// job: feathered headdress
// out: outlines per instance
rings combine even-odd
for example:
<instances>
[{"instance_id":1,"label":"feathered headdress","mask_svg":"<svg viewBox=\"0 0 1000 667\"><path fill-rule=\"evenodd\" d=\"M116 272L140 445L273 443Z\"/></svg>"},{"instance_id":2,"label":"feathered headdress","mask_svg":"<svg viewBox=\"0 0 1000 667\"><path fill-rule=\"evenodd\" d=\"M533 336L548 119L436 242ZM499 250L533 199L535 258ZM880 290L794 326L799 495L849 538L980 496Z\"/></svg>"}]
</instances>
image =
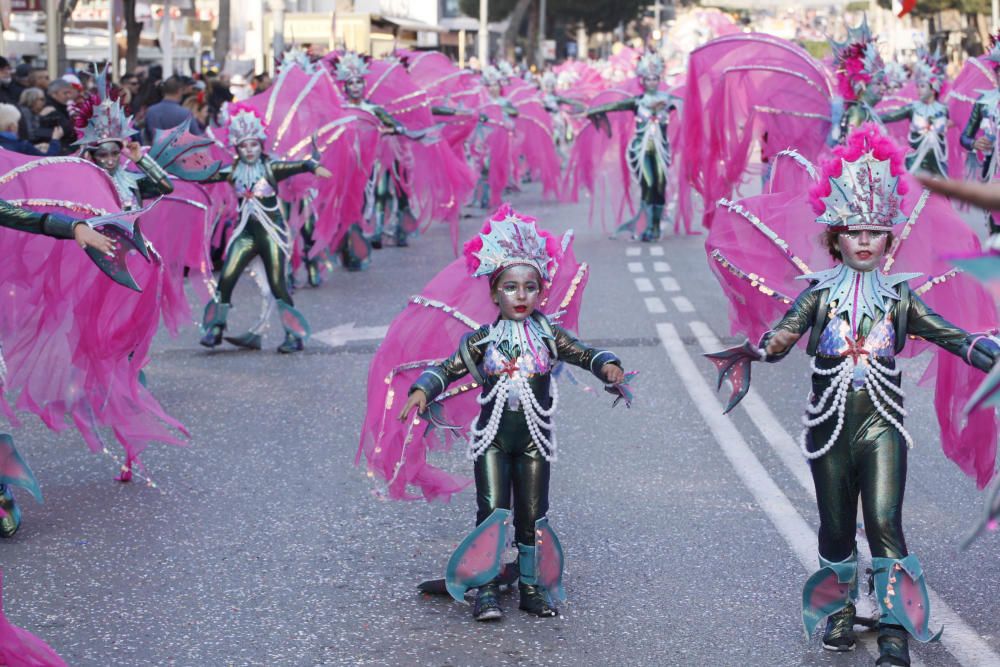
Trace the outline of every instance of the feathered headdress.
<instances>
[{"instance_id":1,"label":"feathered headdress","mask_svg":"<svg viewBox=\"0 0 1000 667\"><path fill-rule=\"evenodd\" d=\"M473 277L489 276L491 285L506 268L519 265L531 266L537 270L542 280L549 280L560 255L560 242L549 233L537 228L536 219L516 212L510 205L505 203L487 220L479 234L465 245L464 252L469 270Z\"/></svg>"},{"instance_id":2,"label":"feathered headdress","mask_svg":"<svg viewBox=\"0 0 1000 667\"><path fill-rule=\"evenodd\" d=\"M347 51L337 56L330 60L331 66L338 81L346 82L355 79L363 79L369 72L369 67L370 57L366 55L362 55L351 51Z\"/></svg>"},{"instance_id":3,"label":"feathered headdress","mask_svg":"<svg viewBox=\"0 0 1000 667\"><path fill-rule=\"evenodd\" d=\"M895 224L907 220L901 209L902 196L908 190L899 177L905 172L903 151L873 123L866 123L850 134L845 145L834 148L835 157L824 163L819 181L810 191L810 200L817 215L816 222L826 225L833 231L864 230L890 231Z\"/></svg>"},{"instance_id":4,"label":"feathered headdress","mask_svg":"<svg viewBox=\"0 0 1000 667\"><path fill-rule=\"evenodd\" d=\"M492 65L489 65L482 69L481 77L483 85L487 86L496 85L502 85L504 81L504 77L498 68Z\"/></svg>"},{"instance_id":5,"label":"feathered headdress","mask_svg":"<svg viewBox=\"0 0 1000 667\"><path fill-rule=\"evenodd\" d=\"M834 58L834 70L836 74L838 91L845 100L856 100L862 88L883 78L885 73L885 65L877 48L876 41L871 32L865 15L861 24L854 28L848 28L848 36L846 42L831 41Z\"/></svg>"},{"instance_id":6,"label":"feathered headdress","mask_svg":"<svg viewBox=\"0 0 1000 667\"><path fill-rule=\"evenodd\" d=\"M651 77L661 78L665 70L665 62L662 56L658 52L652 51L648 51L639 58L636 68L636 73L640 78Z\"/></svg>"},{"instance_id":7,"label":"feathered headdress","mask_svg":"<svg viewBox=\"0 0 1000 667\"><path fill-rule=\"evenodd\" d=\"M257 139L264 143L267 138L265 123L254 108L243 105L238 104L228 107L228 145L235 147L250 139Z\"/></svg>"},{"instance_id":8,"label":"feathered headdress","mask_svg":"<svg viewBox=\"0 0 1000 667\"><path fill-rule=\"evenodd\" d=\"M77 138L73 145L84 147L94 147L107 142L127 143L136 132L132 124L132 117L125 106L119 100L120 89L112 86L107 76L107 68L99 69L95 66L94 73L97 92L83 95L71 105L71 113L77 132Z\"/></svg>"},{"instance_id":9,"label":"feathered headdress","mask_svg":"<svg viewBox=\"0 0 1000 667\"><path fill-rule=\"evenodd\" d=\"M928 83L935 92L941 93L947 79L946 68L946 58L941 54L938 48L933 53L924 48L918 48L917 52L918 60L914 67L914 80L918 83Z\"/></svg>"},{"instance_id":10,"label":"feathered headdress","mask_svg":"<svg viewBox=\"0 0 1000 667\"><path fill-rule=\"evenodd\" d=\"M543 89L555 89L558 83L558 79L555 73L551 71L545 71L540 78L540 82Z\"/></svg>"}]
</instances>

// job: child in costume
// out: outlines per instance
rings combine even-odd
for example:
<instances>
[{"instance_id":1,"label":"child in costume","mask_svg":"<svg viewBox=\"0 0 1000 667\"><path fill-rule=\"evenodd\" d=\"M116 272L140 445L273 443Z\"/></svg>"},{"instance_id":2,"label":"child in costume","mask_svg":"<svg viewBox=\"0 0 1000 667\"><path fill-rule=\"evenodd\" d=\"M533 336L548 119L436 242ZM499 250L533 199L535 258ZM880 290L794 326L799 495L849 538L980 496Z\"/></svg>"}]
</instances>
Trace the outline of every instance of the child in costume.
<instances>
[{"instance_id":1,"label":"child in costume","mask_svg":"<svg viewBox=\"0 0 1000 667\"><path fill-rule=\"evenodd\" d=\"M659 240L661 233L661 221L666 205L668 174L672 158L668 134L669 114L680 109L680 99L660 89L665 69L665 63L661 55L652 52L642 55L635 70L642 87L642 93L622 100L591 108L585 114L597 125L603 125L611 131L605 114L616 111L632 111L635 115L635 133L627 148L626 156L628 165L634 179L641 185L641 207L640 214L645 213L647 221L646 227L641 236L641 241L648 242ZM633 229L639 215L622 225L618 230Z\"/></svg>"},{"instance_id":2,"label":"child in costume","mask_svg":"<svg viewBox=\"0 0 1000 667\"><path fill-rule=\"evenodd\" d=\"M881 123L890 123L906 119L910 120L908 138L911 151L906 159L907 169L912 173L923 171L945 177L948 173L947 161L948 157L947 134L949 122L949 108L939 100L946 78L944 63L938 54L923 53L921 58L914 67L914 78L920 98L891 112L880 114Z\"/></svg>"},{"instance_id":3,"label":"child in costume","mask_svg":"<svg viewBox=\"0 0 1000 667\"><path fill-rule=\"evenodd\" d=\"M550 464L557 457L553 421L558 393L552 375L559 360L587 369L610 386L608 390L630 400L620 362L613 353L588 347L551 319L558 312L575 321L586 265L574 265L569 234L560 241L536 227L535 221L503 205L465 249L465 255L439 274L393 324L369 374L369 405L360 450L367 458L370 475L387 479L391 497L406 498L406 484L418 486L428 499L450 496L467 483L427 464L424 453L431 448L422 421L452 433L460 429L446 424L444 418L469 420L467 456L473 460L477 495L477 526L451 557L442 587L460 602L468 589L478 588L473 614L478 621L502 618L499 600L501 561L512 511L518 554L520 609L541 617L557 616L556 600L562 599L562 551L548 521ZM404 372L424 370L411 384L402 412L393 408L395 390L406 391ZM469 375L472 381L449 388L456 380ZM448 332L471 329L459 338ZM488 284L476 284L479 277L488 277ZM451 356L430 359L438 351Z\"/></svg>"},{"instance_id":4,"label":"child in costume","mask_svg":"<svg viewBox=\"0 0 1000 667\"><path fill-rule=\"evenodd\" d=\"M819 224L825 224L824 245L838 265L830 269L800 276L809 283L777 324L764 334L757 348L749 344L709 356L735 387L729 410L748 390L750 361L780 361L808 331L806 353L812 357L812 392L806 410L801 448L812 469L820 520L818 541L820 569L809 578L803 592L803 620L808 634L826 618L823 645L831 651L853 650L857 583L856 516L860 496L867 539L872 555L874 587L880 614L878 624L879 665L909 666L908 635L926 643L939 637L929 629L930 609L923 571L917 556L909 551L901 528L908 452L914 441L905 428L901 372L895 360L914 337L932 343L981 371L989 371L1000 351L990 336L968 334L933 311L920 296L928 285L912 291L908 282L921 276L917 273L888 274L900 245L894 242L894 226L905 221L904 240L927 202L923 196L909 217L902 212L903 153L871 123L852 134L825 165L809 196ZM788 262L806 266L785 244L789 230L768 228L743 205L721 203L779 241ZM711 255L734 275L744 274L715 251ZM946 279L931 279L930 286ZM769 287L762 293L776 295Z\"/></svg>"},{"instance_id":5,"label":"child in costume","mask_svg":"<svg viewBox=\"0 0 1000 667\"><path fill-rule=\"evenodd\" d=\"M234 163L205 182L229 181L233 186L239 199L240 218L226 246L217 299L206 304L202 327L205 333L200 342L205 347L215 347L221 343L231 303L232 292L243 271L256 256L261 256L272 295L277 301L286 337L277 350L284 353L301 351L309 334L308 325L303 315L295 309L288 287L288 264L292 240L277 190L280 181L301 173L310 172L327 179L333 174L313 160L285 161L272 160L263 153L263 143L267 138L266 130L260 117L253 110L236 105L230 112L228 141L238 154ZM230 344L259 351L262 341L259 333L248 332L240 336L225 338Z\"/></svg>"}]
</instances>

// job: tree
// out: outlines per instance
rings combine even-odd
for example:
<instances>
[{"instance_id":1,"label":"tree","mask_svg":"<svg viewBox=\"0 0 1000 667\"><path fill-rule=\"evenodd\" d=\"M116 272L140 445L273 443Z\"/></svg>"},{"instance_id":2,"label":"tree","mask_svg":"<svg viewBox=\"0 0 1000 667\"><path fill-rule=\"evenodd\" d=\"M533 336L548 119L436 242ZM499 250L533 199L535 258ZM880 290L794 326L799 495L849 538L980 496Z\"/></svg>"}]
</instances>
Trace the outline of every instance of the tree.
<instances>
[{"instance_id":1,"label":"tree","mask_svg":"<svg viewBox=\"0 0 1000 667\"><path fill-rule=\"evenodd\" d=\"M643 8L651 3L643 0L591 0L587 2L581 2L577 0L548 0L548 14L556 15L570 23L582 22L588 32L603 32L612 30L622 23L627 23L639 17Z\"/></svg>"},{"instance_id":2,"label":"tree","mask_svg":"<svg viewBox=\"0 0 1000 667\"><path fill-rule=\"evenodd\" d=\"M230 0L219 0L219 9L218 26L215 38L214 49L214 58L221 70L224 66L230 47L230 19L231 13L230 4Z\"/></svg>"},{"instance_id":3,"label":"tree","mask_svg":"<svg viewBox=\"0 0 1000 667\"><path fill-rule=\"evenodd\" d=\"M143 23L136 21L136 0L123 0L123 18L126 31L126 72L134 72L138 64L138 50Z\"/></svg>"}]
</instances>

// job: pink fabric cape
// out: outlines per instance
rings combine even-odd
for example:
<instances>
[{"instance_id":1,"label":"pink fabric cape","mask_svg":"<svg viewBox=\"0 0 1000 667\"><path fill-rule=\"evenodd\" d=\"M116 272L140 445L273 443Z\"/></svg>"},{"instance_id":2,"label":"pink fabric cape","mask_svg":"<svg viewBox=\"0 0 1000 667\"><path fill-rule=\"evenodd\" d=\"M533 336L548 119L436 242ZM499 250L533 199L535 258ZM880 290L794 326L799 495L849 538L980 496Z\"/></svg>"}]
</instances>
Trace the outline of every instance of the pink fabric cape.
<instances>
[{"instance_id":1,"label":"pink fabric cape","mask_svg":"<svg viewBox=\"0 0 1000 667\"><path fill-rule=\"evenodd\" d=\"M755 143L760 143L762 155L766 157L792 147L813 161L820 155L830 128L830 104L833 87L826 69L800 46L770 35L752 33L721 37L693 51L689 60L679 152L682 156L682 180L700 194L705 204L704 225L710 228L717 199L729 196L744 175Z\"/></svg>"},{"instance_id":2,"label":"pink fabric cape","mask_svg":"<svg viewBox=\"0 0 1000 667\"><path fill-rule=\"evenodd\" d=\"M2 572L0 572L0 665L7 667L66 667L66 664L48 644L29 632L10 623L4 613L2 599Z\"/></svg>"},{"instance_id":3,"label":"pink fabric cape","mask_svg":"<svg viewBox=\"0 0 1000 667\"><path fill-rule=\"evenodd\" d=\"M420 293L420 303L413 299L391 324L386 337L371 362L368 380L368 402L356 462L364 457L368 475L385 487L381 492L393 499L447 500L472 482L467 477L446 472L427 459L429 453L449 450L457 435L447 435L441 431L425 433L426 424L423 420L409 432L409 426L399 422L397 417L405 403L410 385L427 366L437 363L454 353L462 337L498 317L498 309L489 296L488 281L470 277L465 257L460 257L443 269ZM549 315L564 311L558 322L564 328L576 330L589 267L575 260L571 240L557 268L540 310ZM460 437L464 438L470 424L480 410L475 398L480 390L470 387L469 376L450 385L448 394L455 390L455 395L439 402L446 422L460 427Z\"/></svg>"},{"instance_id":4,"label":"pink fabric cape","mask_svg":"<svg viewBox=\"0 0 1000 667\"><path fill-rule=\"evenodd\" d=\"M312 187L319 193L312 205L317 215L314 237L314 255L330 247L337 247L350 225L359 222L364 202L364 190L374 158L374 149L378 134L373 126L360 126L354 122L354 114L343 107L342 96L336 83L325 69L311 75L295 65L282 70L269 89L240 103L255 109L264 121L268 136L265 149L274 160L303 160L312 156L314 138L320 154L319 162L334 174L333 178L323 179L310 174L302 174L282 182L279 187L280 198L291 205L290 227L297 232L304 222L298 203ZM223 128L215 131L215 135L223 145L227 142L228 132ZM235 215L236 199L232 197L233 211Z\"/></svg>"},{"instance_id":5,"label":"pink fabric cape","mask_svg":"<svg viewBox=\"0 0 1000 667\"><path fill-rule=\"evenodd\" d=\"M149 362L149 350L160 319L179 323L188 307L165 297L168 270L160 258L147 263L133 251L128 265L143 293L138 293L114 283L101 272L74 242L2 229L0 235L5 261L0 264L0 283L6 287L0 294L0 338L8 369L5 398L16 398L16 408L34 413L52 430L61 431L72 421L92 451L99 452L106 448L99 429L108 426L125 450L125 467L129 467L152 441L182 444L168 426L187 432L178 421L167 415L153 395L137 381L139 372ZM0 198L33 210L57 212L81 218L122 210L114 188L105 172L90 162L73 157L36 159L0 150ZM154 238L159 237L158 223L143 232ZM169 220L171 231L188 223ZM12 421L17 422L4 401L3 406ZM166 254L170 245L158 250Z\"/></svg>"},{"instance_id":6,"label":"pink fabric cape","mask_svg":"<svg viewBox=\"0 0 1000 667\"><path fill-rule=\"evenodd\" d=\"M947 135L948 145L948 168L950 177L963 180L979 176L979 166L969 160L974 155L982 160L982 154L970 153L961 146L960 137L968 121L973 107L981 92L995 89L996 85L991 65L979 58L969 58L966 62L947 93L941 96L942 101L948 106L951 125Z\"/></svg>"},{"instance_id":7,"label":"pink fabric cape","mask_svg":"<svg viewBox=\"0 0 1000 667\"><path fill-rule=\"evenodd\" d=\"M794 277L830 268L835 263L817 241L824 228L817 223L802 180L797 188L736 201L732 208L722 204L716 207L715 220L705 244L710 266L729 301L732 332L746 335L754 343L777 321L807 284ZM920 272L922 276L909 282L914 293L949 321L974 333L995 328L998 314L987 291L973 279L952 269L944 257L973 253L980 242L947 201L935 195L928 198L906 238L901 240L891 263L887 261L882 268L888 273ZM935 383L935 405L945 454L983 488L993 476L997 431L993 410L976 411L964 422L962 410L984 374L952 355L924 341L910 340L901 356L914 356L932 347L936 355L920 383ZM909 185L902 209L910 214L921 196L921 187L908 175L902 177ZM905 234L901 228L896 230L898 240ZM803 336L799 345L804 346L808 336ZM787 163L780 168L795 168Z\"/></svg>"},{"instance_id":8,"label":"pink fabric cape","mask_svg":"<svg viewBox=\"0 0 1000 667\"><path fill-rule=\"evenodd\" d=\"M426 92L428 103L432 106L440 106L460 109L460 114L453 116L435 116L436 120L445 124L440 133L460 161L465 162L465 145L479 120L475 109L470 109L467 103L475 97L477 83L475 73L470 70L459 69L448 57L439 52L424 51L422 52L407 52L409 74L417 86ZM475 177L470 168L470 177L474 183Z\"/></svg>"}]
</instances>

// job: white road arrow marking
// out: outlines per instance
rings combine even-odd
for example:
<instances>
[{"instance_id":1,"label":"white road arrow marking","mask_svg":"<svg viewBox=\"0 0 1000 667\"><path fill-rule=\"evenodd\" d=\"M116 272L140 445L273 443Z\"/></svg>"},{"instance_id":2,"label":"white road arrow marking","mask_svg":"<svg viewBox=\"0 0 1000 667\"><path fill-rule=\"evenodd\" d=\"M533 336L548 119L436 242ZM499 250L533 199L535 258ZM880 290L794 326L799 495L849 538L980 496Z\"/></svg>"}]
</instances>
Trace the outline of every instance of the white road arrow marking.
<instances>
[{"instance_id":1,"label":"white road arrow marking","mask_svg":"<svg viewBox=\"0 0 1000 667\"><path fill-rule=\"evenodd\" d=\"M340 347L352 341L375 340L380 340L386 336L388 325L356 327L354 321L315 333L311 336L312 340L318 341L332 347Z\"/></svg>"}]
</instances>

